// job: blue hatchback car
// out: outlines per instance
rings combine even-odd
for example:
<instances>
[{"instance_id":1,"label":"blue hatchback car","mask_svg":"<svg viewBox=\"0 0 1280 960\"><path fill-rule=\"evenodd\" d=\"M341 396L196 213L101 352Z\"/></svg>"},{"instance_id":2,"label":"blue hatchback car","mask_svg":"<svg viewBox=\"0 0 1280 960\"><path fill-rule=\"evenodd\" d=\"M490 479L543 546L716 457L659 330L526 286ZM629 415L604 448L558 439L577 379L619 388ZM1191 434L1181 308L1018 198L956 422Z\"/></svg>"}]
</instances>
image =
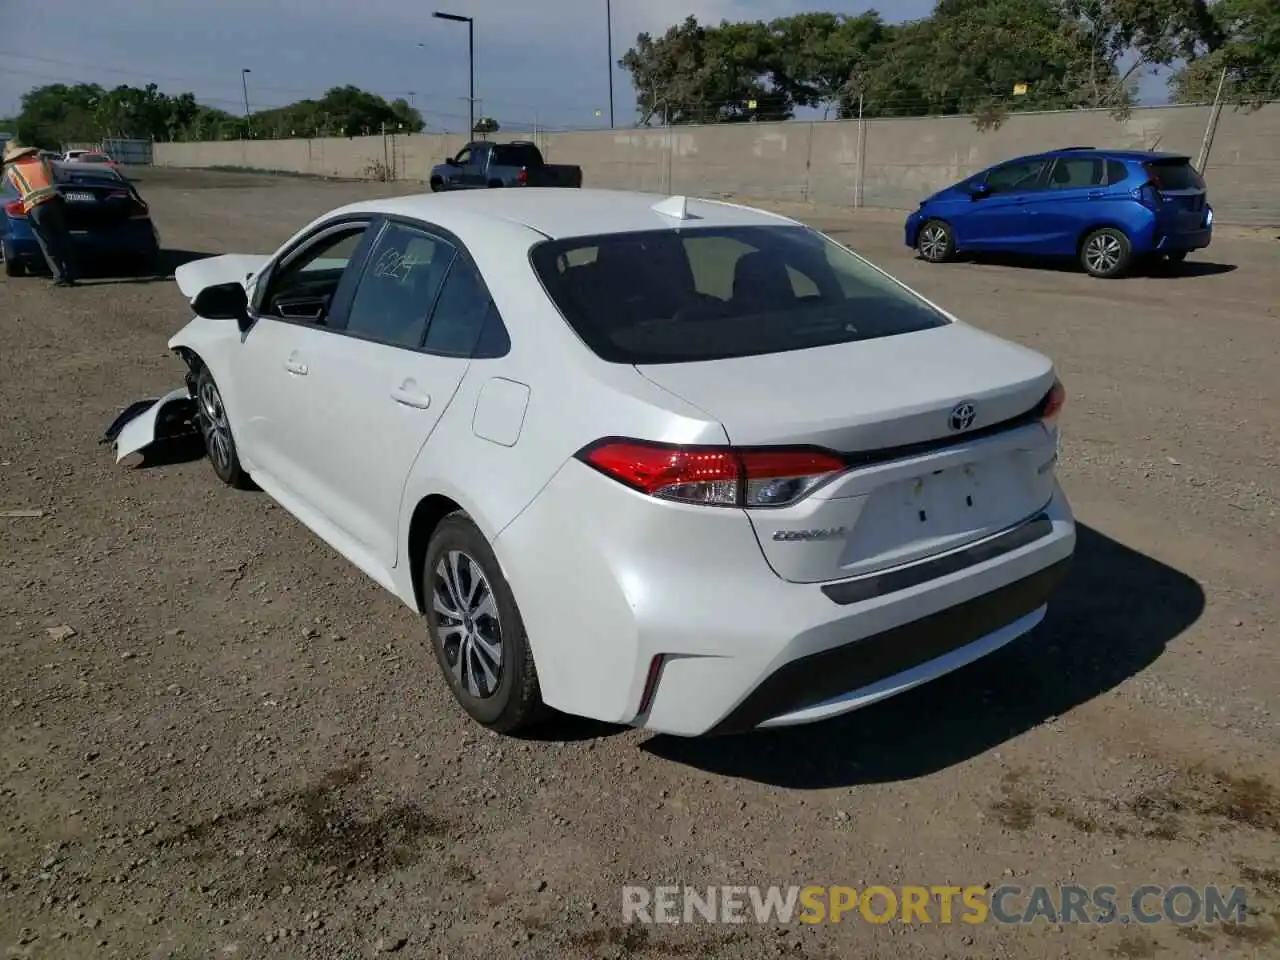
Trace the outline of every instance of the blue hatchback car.
<instances>
[{"instance_id":1,"label":"blue hatchback car","mask_svg":"<svg viewBox=\"0 0 1280 960\"><path fill-rule=\"evenodd\" d=\"M111 259L126 259L147 273L156 270L160 263L160 239L151 219L149 208L131 183L112 170L93 168L73 171L72 165L54 165L59 190L65 198L67 226L81 262ZM6 276L20 276L29 271L45 272L47 265L15 190L7 177L0 177L0 242Z\"/></svg>"},{"instance_id":2,"label":"blue hatchback car","mask_svg":"<svg viewBox=\"0 0 1280 960\"><path fill-rule=\"evenodd\" d=\"M1182 261L1191 251L1206 248L1212 239L1213 212L1208 202L1206 184L1187 157L1173 154L1077 147L1019 158L984 170L924 200L905 222L905 242L929 262L946 262L966 253L1024 254L1032 257L1077 259L1090 275L1105 278L1121 277L1142 263L1159 260Z\"/></svg>"}]
</instances>

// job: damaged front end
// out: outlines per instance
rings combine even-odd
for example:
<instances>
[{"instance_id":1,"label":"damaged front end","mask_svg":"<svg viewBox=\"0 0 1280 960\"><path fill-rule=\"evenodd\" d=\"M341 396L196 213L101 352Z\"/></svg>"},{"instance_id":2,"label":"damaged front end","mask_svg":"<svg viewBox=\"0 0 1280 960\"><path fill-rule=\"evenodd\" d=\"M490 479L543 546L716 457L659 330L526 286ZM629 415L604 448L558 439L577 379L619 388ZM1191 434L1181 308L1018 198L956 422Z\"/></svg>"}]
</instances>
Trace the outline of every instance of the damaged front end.
<instances>
[{"instance_id":1,"label":"damaged front end","mask_svg":"<svg viewBox=\"0 0 1280 960\"><path fill-rule=\"evenodd\" d=\"M150 398L133 402L120 413L107 428L99 443L114 443L117 463L133 453L141 452L158 444L192 440L201 436L195 392L196 370L192 357L179 349L178 354L188 365L184 386L173 390L159 398Z\"/></svg>"}]
</instances>

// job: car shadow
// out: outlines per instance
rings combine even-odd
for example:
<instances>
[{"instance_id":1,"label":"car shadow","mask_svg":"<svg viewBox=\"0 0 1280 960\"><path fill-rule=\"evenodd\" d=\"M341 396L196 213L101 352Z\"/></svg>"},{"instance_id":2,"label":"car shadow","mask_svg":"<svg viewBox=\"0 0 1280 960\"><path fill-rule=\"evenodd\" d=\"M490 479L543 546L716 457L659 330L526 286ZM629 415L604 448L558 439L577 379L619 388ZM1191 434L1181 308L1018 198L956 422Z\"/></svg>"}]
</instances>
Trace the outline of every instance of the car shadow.
<instances>
[{"instance_id":1,"label":"car shadow","mask_svg":"<svg viewBox=\"0 0 1280 960\"><path fill-rule=\"evenodd\" d=\"M1080 524L1076 555L1069 575L1050 602L1048 615L1041 627L1002 650L953 673L881 703L823 723L714 738L691 739L657 735L640 745L648 753L704 771L794 789L819 789L915 779L966 761L1113 689L1154 662L1174 640L1200 617L1206 603L1202 588L1190 577Z\"/></svg>"},{"instance_id":2,"label":"car shadow","mask_svg":"<svg viewBox=\"0 0 1280 960\"><path fill-rule=\"evenodd\" d=\"M125 284L142 284L172 280L176 269L184 264L217 255L212 253L177 249L167 249L162 251L158 262L154 271L126 270L120 273L114 264L106 263L92 264L84 268L79 282L85 286L95 286Z\"/></svg>"},{"instance_id":3,"label":"car shadow","mask_svg":"<svg viewBox=\"0 0 1280 960\"><path fill-rule=\"evenodd\" d=\"M156 441L140 452L141 459L136 465L135 469L147 469L195 462L205 458L206 450L203 439L200 434L194 433Z\"/></svg>"},{"instance_id":4,"label":"car shadow","mask_svg":"<svg viewBox=\"0 0 1280 960\"><path fill-rule=\"evenodd\" d=\"M1119 279L1135 279L1147 277L1162 278L1198 278L1225 274L1238 270L1238 265L1191 259L1178 263L1156 261L1148 265L1139 264L1129 274ZM1050 259L995 253L965 254L962 259L973 263L1019 269L1086 275L1080 264L1071 259Z\"/></svg>"}]
</instances>

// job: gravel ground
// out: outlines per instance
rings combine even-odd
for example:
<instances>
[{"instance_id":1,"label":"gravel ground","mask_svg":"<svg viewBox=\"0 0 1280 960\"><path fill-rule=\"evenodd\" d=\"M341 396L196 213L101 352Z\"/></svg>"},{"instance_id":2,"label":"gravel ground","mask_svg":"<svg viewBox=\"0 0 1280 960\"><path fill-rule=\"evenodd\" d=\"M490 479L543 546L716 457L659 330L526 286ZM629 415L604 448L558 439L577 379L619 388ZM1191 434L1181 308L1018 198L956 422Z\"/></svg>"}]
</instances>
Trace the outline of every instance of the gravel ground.
<instances>
[{"instance_id":1,"label":"gravel ground","mask_svg":"<svg viewBox=\"0 0 1280 960\"><path fill-rule=\"evenodd\" d=\"M116 465L97 437L124 404L180 384L181 366L164 345L188 314L172 281L103 281L64 291L30 277L0 284L0 951L14 957L485 957L1249 957L1280 953L1280 663L1275 652L1280 574L1280 268L1276 237L1227 231L1176 275L1101 283L1069 271L988 264L928 267L901 247L896 218L808 210L808 217L965 318L1052 355L1069 390L1061 474L1082 525L1077 563L1042 629L999 654L907 696L823 725L733 739L687 741L563 719L532 740L501 739L478 730L451 701L414 617L262 495L225 490L204 461L179 457L143 469ZM622 884L1070 884L1246 885L1251 910L1245 923L1206 926L884 924L624 926ZM310 217L344 201L406 188L158 170L139 174L174 262L193 253L267 252Z\"/></svg>"}]
</instances>

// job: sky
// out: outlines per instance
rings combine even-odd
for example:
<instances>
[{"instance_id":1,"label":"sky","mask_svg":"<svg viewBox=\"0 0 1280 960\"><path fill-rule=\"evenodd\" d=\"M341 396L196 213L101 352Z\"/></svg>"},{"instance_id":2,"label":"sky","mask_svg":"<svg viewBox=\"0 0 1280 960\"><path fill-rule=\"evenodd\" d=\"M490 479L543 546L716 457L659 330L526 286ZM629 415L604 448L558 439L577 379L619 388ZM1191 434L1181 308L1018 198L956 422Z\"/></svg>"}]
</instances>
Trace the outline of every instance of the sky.
<instances>
[{"instance_id":1,"label":"sky","mask_svg":"<svg viewBox=\"0 0 1280 960\"><path fill-rule=\"evenodd\" d=\"M388 97L407 97L423 113L429 130L459 131L467 126L467 25L431 18L433 9L474 17L477 115L490 115L507 128L607 126L609 122L607 2L611 2L614 61L633 45L639 31L659 34L691 12L702 22L767 19L813 9L793 0L543 0L527 4L512 0L228 0L169 0L159 5L140 0L57 0L24 8L23 18L5 18L0 33L0 116L17 114L23 91L53 82L145 85L150 80L167 93L193 92L203 102L237 113L244 111L241 71L246 68L249 105L254 111L322 94L328 87L352 84ZM890 20L903 21L928 15L934 0L828 0L817 8L855 15L875 6ZM626 71L613 68L616 123L624 127L634 116L634 96ZM1143 92L1158 96L1162 83L1150 80Z\"/></svg>"}]
</instances>

